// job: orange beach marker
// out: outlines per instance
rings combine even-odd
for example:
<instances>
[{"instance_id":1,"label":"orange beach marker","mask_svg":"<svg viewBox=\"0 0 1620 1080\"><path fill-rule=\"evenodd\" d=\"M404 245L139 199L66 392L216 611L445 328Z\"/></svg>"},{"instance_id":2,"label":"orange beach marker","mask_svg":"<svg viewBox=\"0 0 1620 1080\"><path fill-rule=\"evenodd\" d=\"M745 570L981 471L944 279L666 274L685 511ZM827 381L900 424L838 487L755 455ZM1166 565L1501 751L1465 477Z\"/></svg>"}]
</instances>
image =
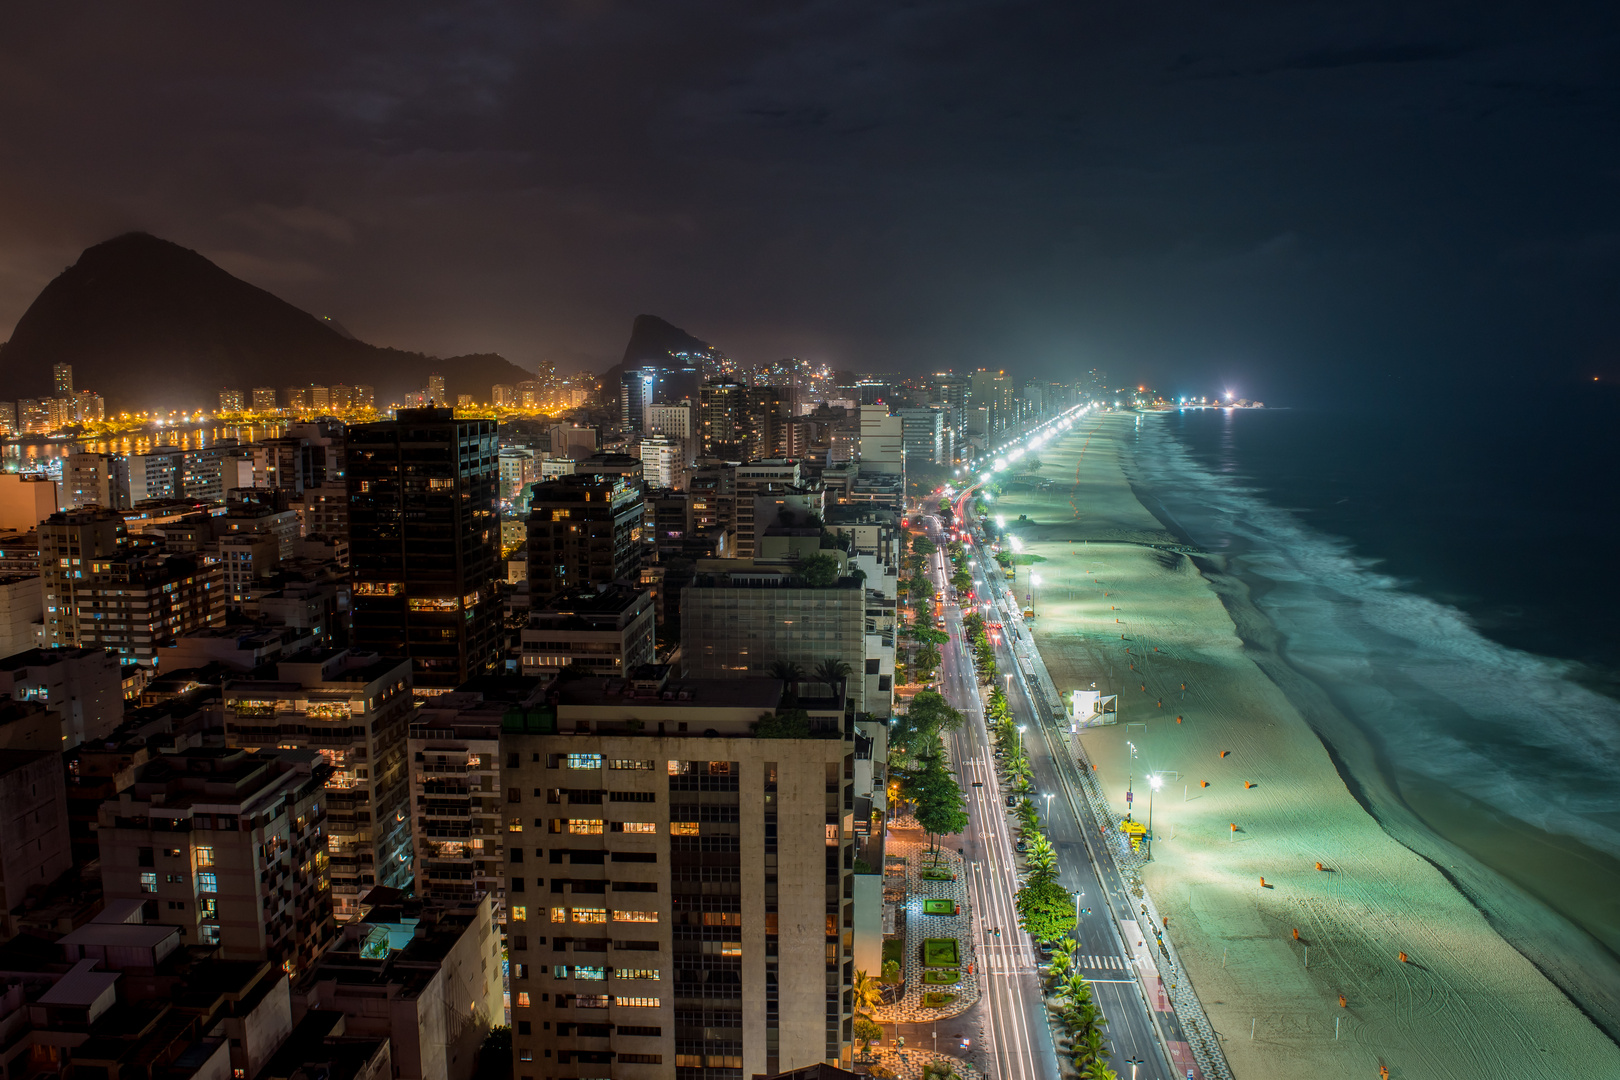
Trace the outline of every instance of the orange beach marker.
<instances>
[{"instance_id":1,"label":"orange beach marker","mask_svg":"<svg viewBox=\"0 0 1620 1080\"><path fill-rule=\"evenodd\" d=\"M1219 757L1223 759L1230 754L1230 750L1223 750L1219 752Z\"/></svg>"},{"instance_id":2,"label":"orange beach marker","mask_svg":"<svg viewBox=\"0 0 1620 1080\"><path fill-rule=\"evenodd\" d=\"M1315 869L1318 871L1324 871L1324 865L1319 861L1315 863Z\"/></svg>"},{"instance_id":3,"label":"orange beach marker","mask_svg":"<svg viewBox=\"0 0 1620 1080\"><path fill-rule=\"evenodd\" d=\"M1251 788L1255 785L1248 781L1244 781L1244 787L1246 790Z\"/></svg>"},{"instance_id":4,"label":"orange beach marker","mask_svg":"<svg viewBox=\"0 0 1620 1080\"><path fill-rule=\"evenodd\" d=\"M1300 938L1299 932L1297 928L1294 928L1292 931L1293 940L1298 941Z\"/></svg>"},{"instance_id":5,"label":"orange beach marker","mask_svg":"<svg viewBox=\"0 0 1620 1080\"><path fill-rule=\"evenodd\" d=\"M1402 951L1397 954L1400 963L1409 963L1409 959L1408 954Z\"/></svg>"}]
</instances>

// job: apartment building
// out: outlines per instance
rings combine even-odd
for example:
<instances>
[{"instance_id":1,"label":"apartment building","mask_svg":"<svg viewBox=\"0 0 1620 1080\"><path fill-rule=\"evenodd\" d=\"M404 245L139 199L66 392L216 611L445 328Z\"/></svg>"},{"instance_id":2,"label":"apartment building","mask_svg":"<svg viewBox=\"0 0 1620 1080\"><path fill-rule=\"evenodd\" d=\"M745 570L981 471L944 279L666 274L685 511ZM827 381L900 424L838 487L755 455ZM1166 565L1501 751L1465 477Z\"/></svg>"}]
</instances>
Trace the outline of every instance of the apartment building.
<instances>
[{"instance_id":1,"label":"apartment building","mask_svg":"<svg viewBox=\"0 0 1620 1080\"><path fill-rule=\"evenodd\" d=\"M235 679L224 682L224 728L227 746L268 750L291 747L316 750L332 769L325 779L326 830L335 917L342 923L359 915L359 895L374 885L406 889L414 876L407 741L412 709L410 661L345 649L308 652L276 663L276 679Z\"/></svg>"},{"instance_id":2,"label":"apartment building","mask_svg":"<svg viewBox=\"0 0 1620 1080\"><path fill-rule=\"evenodd\" d=\"M527 676L552 676L573 663L595 675L622 676L642 665L655 662L656 610L649 590L615 585L602 589L580 588L559 593L530 613L528 624L520 633L520 671Z\"/></svg>"},{"instance_id":3,"label":"apartment building","mask_svg":"<svg viewBox=\"0 0 1620 1080\"><path fill-rule=\"evenodd\" d=\"M561 477L532 487L528 536L528 579L532 596L539 599L588 585L606 585L623 578L632 578L639 569L643 506L639 485L617 475L596 474Z\"/></svg>"},{"instance_id":4,"label":"apartment building","mask_svg":"<svg viewBox=\"0 0 1620 1080\"><path fill-rule=\"evenodd\" d=\"M500 790L500 733L506 715L545 707L544 693L550 681L510 676L484 676L431 700L416 712L409 729L411 792L418 863L417 892L433 900L471 902L484 893L494 898L496 921L505 923L505 885L503 808Z\"/></svg>"},{"instance_id":5,"label":"apartment building","mask_svg":"<svg viewBox=\"0 0 1620 1080\"><path fill-rule=\"evenodd\" d=\"M682 591L681 605L683 674L690 678L735 678L768 674L779 663L795 664L807 675L828 659L844 662L852 674L866 671L866 592L861 579L849 573L842 551L830 550L825 553L839 561L838 575L830 584L812 584L799 574L796 559L748 560L699 560L696 576ZM851 681L851 696L858 711L869 711L864 682Z\"/></svg>"},{"instance_id":6,"label":"apartment building","mask_svg":"<svg viewBox=\"0 0 1620 1080\"><path fill-rule=\"evenodd\" d=\"M768 678L674 680L659 668L631 680L586 679L557 684L555 715L532 715L509 722L502 735L507 823L508 924L515 1080L604 1074L609 1061L616 1080L688 1076L732 1080L820 1062L849 1062L852 1017L848 992L853 976L853 746L837 689L819 698L803 685L792 703L806 710L805 738L756 738L755 725L784 707L784 683Z\"/></svg>"},{"instance_id":7,"label":"apartment building","mask_svg":"<svg viewBox=\"0 0 1620 1080\"><path fill-rule=\"evenodd\" d=\"M133 782L101 807L96 824L103 886L108 901L141 901L146 921L179 925L190 944L219 946L223 959L270 961L293 973L308 966L332 936L332 910L325 841L326 789L333 770L316 750L268 750L253 754L237 748L197 747L153 757L137 769Z\"/></svg>"}]
</instances>

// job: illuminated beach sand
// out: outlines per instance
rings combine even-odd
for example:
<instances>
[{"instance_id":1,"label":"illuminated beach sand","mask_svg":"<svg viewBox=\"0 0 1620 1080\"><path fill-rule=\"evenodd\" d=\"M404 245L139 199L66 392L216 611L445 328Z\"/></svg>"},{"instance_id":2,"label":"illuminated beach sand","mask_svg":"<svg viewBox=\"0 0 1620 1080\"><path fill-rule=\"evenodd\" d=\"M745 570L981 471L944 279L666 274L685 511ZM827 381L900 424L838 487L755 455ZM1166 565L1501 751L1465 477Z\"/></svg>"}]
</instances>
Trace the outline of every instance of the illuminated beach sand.
<instances>
[{"instance_id":1,"label":"illuminated beach sand","mask_svg":"<svg viewBox=\"0 0 1620 1080\"><path fill-rule=\"evenodd\" d=\"M1620 1077L1620 1050L1537 969L1504 941L1440 871L1387 835L1347 790L1322 743L1284 694L1247 654L1219 597L1188 558L1144 545L1177 543L1136 500L1120 468L1118 439L1129 436L1132 416L1086 420L1067 437L1041 449L1043 492L1009 491L993 506L1018 531L1027 551L1042 556L1036 639L1054 681L1062 691L1091 685L1120 695L1120 721L1085 734L1084 743L1112 805L1122 813L1130 766L1126 740L1136 744L1136 816L1146 818L1146 772L1165 776L1154 805L1155 857L1145 876L1239 1078L1374 1077L1385 1064L1393 1077ZM1029 591L1029 569L1019 571L1020 596Z\"/></svg>"}]
</instances>

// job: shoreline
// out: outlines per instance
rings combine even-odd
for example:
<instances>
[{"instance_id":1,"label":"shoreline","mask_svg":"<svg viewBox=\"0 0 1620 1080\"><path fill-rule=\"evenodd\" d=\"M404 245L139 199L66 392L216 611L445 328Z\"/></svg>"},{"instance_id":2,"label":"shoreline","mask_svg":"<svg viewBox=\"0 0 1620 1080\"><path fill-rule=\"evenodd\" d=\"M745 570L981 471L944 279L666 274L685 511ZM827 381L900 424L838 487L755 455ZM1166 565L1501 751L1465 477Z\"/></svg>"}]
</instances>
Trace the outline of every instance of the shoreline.
<instances>
[{"instance_id":1,"label":"shoreline","mask_svg":"<svg viewBox=\"0 0 1620 1080\"><path fill-rule=\"evenodd\" d=\"M1221 600L1238 634L1262 671L1277 685L1319 737L1351 794L1388 835L1433 866L1482 914L1501 937L1558 988L1565 998L1620 1048L1620 901L1601 897L1620 898L1620 859L1571 837L1501 813L1475 797L1440 780L1406 771L1388 757L1377 732L1368 729L1336 694L1290 664L1286 643L1254 600L1273 584L1230 568L1230 555L1194 558L1201 575ZM1197 546L1152 493L1144 490L1126 473L1134 497L1174 535L1190 546ZM1536 874L1526 874L1523 865L1540 861ZM1613 936L1608 941L1592 927L1607 927ZM1605 889L1592 886L1593 878L1609 883ZM1495 827L1481 827L1480 817L1491 819Z\"/></svg>"},{"instance_id":2,"label":"shoreline","mask_svg":"<svg viewBox=\"0 0 1620 1080\"><path fill-rule=\"evenodd\" d=\"M1358 771L1335 760L1326 742L1254 655L1266 648L1243 637L1216 580L1242 589L1241 579L1167 549L1183 546L1128 482L1121 458L1128 420L1118 416L1097 419L1042 450L1044 491L1011 491L995 507L1031 519L1016 526L1028 551L1046 557L1035 639L1060 689L1112 677L1123 708L1118 724L1082 735L1111 803L1122 810L1124 787L1151 769L1175 778L1159 798L1155 859L1144 872L1211 1021L1223 1033L1229 1064L1241 1077L1369 1076L1383 1063L1410 1076L1620 1076L1620 1049L1529 960L1509 945L1441 867L1392 837L1345 785ZM1127 730L1144 760L1128 757Z\"/></svg>"}]
</instances>

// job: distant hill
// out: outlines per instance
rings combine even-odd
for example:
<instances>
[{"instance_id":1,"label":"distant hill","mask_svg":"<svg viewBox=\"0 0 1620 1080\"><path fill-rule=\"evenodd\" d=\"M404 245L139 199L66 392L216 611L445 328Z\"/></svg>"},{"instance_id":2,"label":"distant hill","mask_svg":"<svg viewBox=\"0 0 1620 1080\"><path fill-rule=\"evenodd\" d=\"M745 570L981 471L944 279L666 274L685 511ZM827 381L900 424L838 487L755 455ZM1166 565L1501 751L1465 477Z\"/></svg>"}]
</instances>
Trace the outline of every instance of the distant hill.
<instances>
[{"instance_id":1,"label":"distant hill","mask_svg":"<svg viewBox=\"0 0 1620 1080\"><path fill-rule=\"evenodd\" d=\"M676 359L676 354L700 354L718 357L722 354L716 348L657 316L642 314L634 319L631 336L621 362L604 373L602 379L607 395L616 398L620 376L628 368L648 366L676 369L683 366L683 361Z\"/></svg>"},{"instance_id":2,"label":"distant hill","mask_svg":"<svg viewBox=\"0 0 1620 1080\"><path fill-rule=\"evenodd\" d=\"M49 396L53 363L72 363L76 387L101 392L110 410L216 407L219 388L285 387L337 383L372 385L382 405L424 386L430 371L444 374L449 397L466 392L485 402L494 383L516 383L534 376L496 354L482 354L443 358L365 344L329 318L319 318L225 272L198 253L149 235L133 232L94 246L40 292L0 351L0 399Z\"/></svg>"}]
</instances>

